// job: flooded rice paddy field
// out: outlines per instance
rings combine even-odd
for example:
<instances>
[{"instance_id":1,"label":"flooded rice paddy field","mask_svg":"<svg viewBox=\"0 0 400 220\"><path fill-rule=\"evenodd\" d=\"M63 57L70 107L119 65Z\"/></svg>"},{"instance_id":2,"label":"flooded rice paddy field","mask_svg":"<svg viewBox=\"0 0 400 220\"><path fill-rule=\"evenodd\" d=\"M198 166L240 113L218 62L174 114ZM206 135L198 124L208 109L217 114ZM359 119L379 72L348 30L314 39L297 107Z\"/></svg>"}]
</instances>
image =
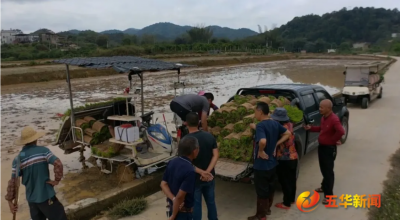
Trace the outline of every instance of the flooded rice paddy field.
<instances>
[{"instance_id":1,"label":"flooded rice paddy field","mask_svg":"<svg viewBox=\"0 0 400 220\"><path fill-rule=\"evenodd\" d=\"M7 182L11 172L11 162L21 147L13 146L13 141L20 135L20 131L24 126L31 125L37 129L46 131L47 135L38 142L47 146L63 161L65 173L79 171L82 165L77 161L78 153L66 155L56 146L50 146L62 121L56 114L65 112L69 107L68 87L65 81L53 81L51 82L37 83L2 86L1 103L1 137L2 185L2 196L5 195ZM220 105L227 101L240 88L268 84L291 83L306 83L323 85L331 94L338 93L343 85L344 77L342 73L346 64L360 63L366 61L352 60L299 60L281 61L225 67L189 69L181 69L181 79L186 85L185 93L196 93L202 89L215 94L215 104ZM121 93L124 88L129 87L128 76L120 75L80 79L72 79L73 98L75 107L87 103L110 100L109 93ZM153 110L157 113L154 118L160 117L164 112L170 125L172 115L169 109L169 103L174 96L173 82L177 80L177 72L160 72L158 73L144 73L144 83L145 107L146 111ZM99 182L104 183L94 187L87 184L77 184L97 180L92 176L101 175L98 171L85 171L85 175L70 174L66 176L61 187L63 203L71 203L97 194L96 190L103 191L115 184L109 184L113 177L106 177L98 178ZM21 200L20 212L28 217L29 213L25 198L23 186L21 190ZM135 83L134 87L140 87L139 77L132 77ZM9 213L7 205L3 205L1 214Z\"/></svg>"}]
</instances>

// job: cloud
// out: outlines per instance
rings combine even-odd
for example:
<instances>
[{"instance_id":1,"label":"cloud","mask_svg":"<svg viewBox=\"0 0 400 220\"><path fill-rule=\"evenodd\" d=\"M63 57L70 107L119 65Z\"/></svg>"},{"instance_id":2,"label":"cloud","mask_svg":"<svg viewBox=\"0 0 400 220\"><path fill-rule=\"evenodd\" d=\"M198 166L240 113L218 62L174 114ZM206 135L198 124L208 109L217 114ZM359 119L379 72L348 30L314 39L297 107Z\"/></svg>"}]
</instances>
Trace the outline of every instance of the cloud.
<instances>
[{"instance_id":1,"label":"cloud","mask_svg":"<svg viewBox=\"0 0 400 220\"><path fill-rule=\"evenodd\" d=\"M371 6L376 7L393 8L398 6L397 0L385 0L381 1L367 0L352 0L350 5L348 0L337 0L333 1L323 0L283 0L279 1L263 0L242 1L238 0L205 0L201 1L187 0L170 0L166 1L156 0L137 1L127 0L118 0L114 1L106 0L2 0L1 14L2 18L1 24L3 29L18 28L28 33L41 28L47 28L57 32L73 29L101 31L111 29L141 28L159 22L170 22L180 25L194 25L198 24L217 25L234 28L249 28L257 31L257 25L272 27L273 23L281 26L295 17L313 13L321 15L328 12L339 10L344 7L354 6L365 7Z\"/></svg>"},{"instance_id":2,"label":"cloud","mask_svg":"<svg viewBox=\"0 0 400 220\"><path fill-rule=\"evenodd\" d=\"M2 3L6 3L10 2L14 4L32 4L33 2L34 1L36 3L41 2L56 1L64 1L66 0L1 0Z\"/></svg>"}]
</instances>

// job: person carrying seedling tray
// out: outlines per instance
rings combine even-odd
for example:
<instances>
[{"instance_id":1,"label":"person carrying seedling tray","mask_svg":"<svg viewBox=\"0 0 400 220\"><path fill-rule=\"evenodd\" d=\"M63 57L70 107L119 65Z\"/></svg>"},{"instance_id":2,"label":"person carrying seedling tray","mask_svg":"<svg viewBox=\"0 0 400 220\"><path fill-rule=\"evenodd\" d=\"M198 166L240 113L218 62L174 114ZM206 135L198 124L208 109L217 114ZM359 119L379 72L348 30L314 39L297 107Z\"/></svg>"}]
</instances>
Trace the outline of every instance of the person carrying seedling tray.
<instances>
[{"instance_id":1,"label":"person carrying seedling tray","mask_svg":"<svg viewBox=\"0 0 400 220\"><path fill-rule=\"evenodd\" d=\"M214 98L212 93L206 93L202 96L195 94L187 94L180 96L175 97L170 103L170 107L171 111L178 115L183 121L183 126L178 129L182 131L180 139L187 134L186 121L186 115L191 112L201 112L201 122L203 131L208 131L207 116L210 108L210 104L211 104ZM179 130L178 133L179 136Z\"/></svg>"}]
</instances>

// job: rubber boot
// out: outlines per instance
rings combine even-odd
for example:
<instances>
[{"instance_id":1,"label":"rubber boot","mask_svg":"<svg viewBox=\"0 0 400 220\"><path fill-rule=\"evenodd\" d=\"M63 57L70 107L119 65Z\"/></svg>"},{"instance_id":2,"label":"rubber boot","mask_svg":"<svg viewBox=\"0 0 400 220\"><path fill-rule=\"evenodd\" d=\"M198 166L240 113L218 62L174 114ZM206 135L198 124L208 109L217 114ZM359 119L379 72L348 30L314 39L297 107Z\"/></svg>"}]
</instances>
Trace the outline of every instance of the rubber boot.
<instances>
[{"instance_id":1,"label":"rubber boot","mask_svg":"<svg viewBox=\"0 0 400 220\"><path fill-rule=\"evenodd\" d=\"M261 209L260 210L260 214L258 218L258 219L262 220L266 220L268 218L266 218L268 211L270 208L270 206L269 199L261 199L260 202Z\"/></svg>"},{"instance_id":2,"label":"rubber boot","mask_svg":"<svg viewBox=\"0 0 400 220\"><path fill-rule=\"evenodd\" d=\"M273 204L274 197L274 193L272 193L269 197L268 201L269 199L269 206L266 212L266 215L271 215L271 208Z\"/></svg>"},{"instance_id":3,"label":"rubber boot","mask_svg":"<svg viewBox=\"0 0 400 220\"><path fill-rule=\"evenodd\" d=\"M255 215L253 216L248 217L247 219L250 220L258 220L262 219L262 215L261 217L263 210L263 208L261 203L261 199L257 199L257 203L256 210L257 210Z\"/></svg>"}]
</instances>

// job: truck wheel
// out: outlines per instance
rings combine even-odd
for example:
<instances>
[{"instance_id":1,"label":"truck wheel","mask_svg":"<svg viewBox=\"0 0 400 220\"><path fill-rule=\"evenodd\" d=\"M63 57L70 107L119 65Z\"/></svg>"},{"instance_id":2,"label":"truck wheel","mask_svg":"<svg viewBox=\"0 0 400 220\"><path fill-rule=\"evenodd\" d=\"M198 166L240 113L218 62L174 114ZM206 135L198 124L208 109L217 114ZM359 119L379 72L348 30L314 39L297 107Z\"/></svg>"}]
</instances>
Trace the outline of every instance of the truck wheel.
<instances>
[{"instance_id":1,"label":"truck wheel","mask_svg":"<svg viewBox=\"0 0 400 220\"><path fill-rule=\"evenodd\" d=\"M296 171L296 179L297 179L299 175L300 163L300 159L301 159L303 155L303 151L302 146L299 140L296 140L295 143L296 150L298 154L297 166Z\"/></svg>"},{"instance_id":2,"label":"truck wheel","mask_svg":"<svg viewBox=\"0 0 400 220\"><path fill-rule=\"evenodd\" d=\"M348 117L344 116L341 123L342 123L343 128L345 132L345 133L342 137L340 141L341 141L342 145L343 144L346 142L348 135L349 126L348 119L349 121Z\"/></svg>"},{"instance_id":3,"label":"truck wheel","mask_svg":"<svg viewBox=\"0 0 400 220\"><path fill-rule=\"evenodd\" d=\"M300 142L300 140L295 140L295 147L298 154L299 161L301 159L303 155L303 151L302 146Z\"/></svg>"},{"instance_id":4,"label":"truck wheel","mask_svg":"<svg viewBox=\"0 0 400 220\"><path fill-rule=\"evenodd\" d=\"M367 109L369 105L369 99L366 97L365 96L362 100L361 106L363 109Z\"/></svg>"},{"instance_id":5,"label":"truck wheel","mask_svg":"<svg viewBox=\"0 0 400 220\"><path fill-rule=\"evenodd\" d=\"M382 98L383 90L381 87L380 92L377 98L380 99Z\"/></svg>"}]
</instances>

